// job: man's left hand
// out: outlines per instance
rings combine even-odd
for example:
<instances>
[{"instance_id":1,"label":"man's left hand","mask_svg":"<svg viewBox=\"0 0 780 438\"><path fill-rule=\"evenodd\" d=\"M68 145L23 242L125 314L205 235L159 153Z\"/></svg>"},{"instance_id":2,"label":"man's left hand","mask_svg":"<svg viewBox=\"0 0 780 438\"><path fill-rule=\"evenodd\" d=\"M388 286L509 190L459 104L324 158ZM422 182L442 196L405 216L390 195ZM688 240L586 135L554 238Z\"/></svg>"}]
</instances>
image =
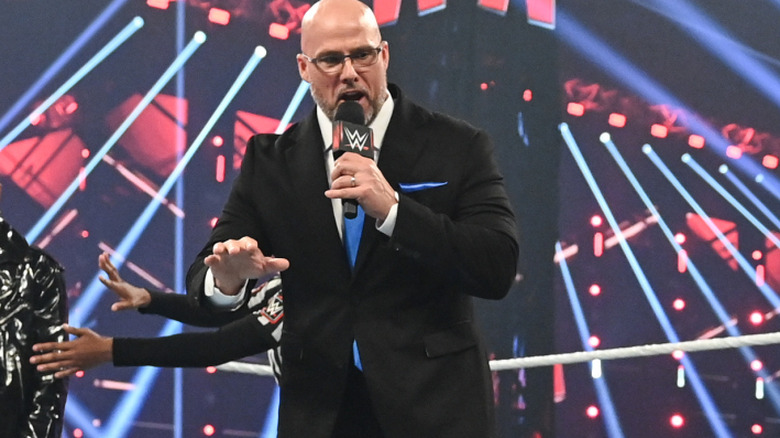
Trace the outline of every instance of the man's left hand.
<instances>
[{"instance_id":1,"label":"man's left hand","mask_svg":"<svg viewBox=\"0 0 780 438\"><path fill-rule=\"evenodd\" d=\"M334 168L331 174L332 182L331 189L325 192L325 196L329 198L354 199L361 205L366 214L381 221L385 220L392 206L397 203L395 192L385 178L374 161L355 153L348 152L343 154L334 164Z\"/></svg>"}]
</instances>

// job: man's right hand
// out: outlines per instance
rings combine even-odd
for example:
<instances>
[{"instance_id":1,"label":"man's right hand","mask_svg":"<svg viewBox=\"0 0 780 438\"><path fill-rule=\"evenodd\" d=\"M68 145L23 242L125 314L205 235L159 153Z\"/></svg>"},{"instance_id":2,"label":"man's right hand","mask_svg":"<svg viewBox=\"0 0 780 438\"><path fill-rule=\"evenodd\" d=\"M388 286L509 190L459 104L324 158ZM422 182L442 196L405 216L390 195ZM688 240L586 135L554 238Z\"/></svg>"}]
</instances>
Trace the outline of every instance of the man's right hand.
<instances>
[{"instance_id":1,"label":"man's right hand","mask_svg":"<svg viewBox=\"0 0 780 438\"><path fill-rule=\"evenodd\" d=\"M34 351L42 354L33 355L30 359L30 363L37 365L36 369L40 372L55 372L54 377L59 378L66 377L74 374L78 371L88 369L103 363L112 361L113 353L113 338L102 336L87 328L74 328L66 324L62 327L67 333L77 336L75 340L62 342L49 342L36 344L32 347Z\"/></svg>"},{"instance_id":2,"label":"man's right hand","mask_svg":"<svg viewBox=\"0 0 780 438\"><path fill-rule=\"evenodd\" d=\"M213 254L206 257L203 262L210 268L214 278L215 285L224 295L236 295L248 279L257 279L259 283L266 282L276 274L289 268L289 261L285 259L265 256L259 248L255 239L245 236L238 240L232 239L217 243L212 247Z\"/></svg>"}]
</instances>

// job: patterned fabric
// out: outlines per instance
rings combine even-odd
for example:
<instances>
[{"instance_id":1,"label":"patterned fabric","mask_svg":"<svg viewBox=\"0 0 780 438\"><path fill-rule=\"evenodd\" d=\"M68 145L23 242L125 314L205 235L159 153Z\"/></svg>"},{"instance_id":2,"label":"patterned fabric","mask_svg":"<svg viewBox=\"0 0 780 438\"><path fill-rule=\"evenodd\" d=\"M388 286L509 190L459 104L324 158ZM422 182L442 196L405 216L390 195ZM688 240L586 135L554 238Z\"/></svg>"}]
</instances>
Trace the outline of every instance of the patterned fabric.
<instances>
[{"instance_id":1,"label":"patterned fabric","mask_svg":"<svg viewBox=\"0 0 780 438\"><path fill-rule=\"evenodd\" d=\"M22 236L0 216L0 407L0 436L19 438L52 438L61 436L64 409L67 393L67 380L54 378L37 372L29 362L32 344L41 342L66 341L68 336L61 327L67 320L67 300L62 268L56 261L39 249L29 246Z\"/></svg>"},{"instance_id":2,"label":"patterned fabric","mask_svg":"<svg viewBox=\"0 0 780 438\"><path fill-rule=\"evenodd\" d=\"M278 275L260 287L260 290L253 294L248 303L250 309L257 318L260 323L265 326L272 325L277 325L271 334L277 342L277 346L267 351L267 356L277 384L281 377L281 365L282 361L281 348L278 343L281 339L284 313L283 308L283 297L281 279Z\"/></svg>"}]
</instances>

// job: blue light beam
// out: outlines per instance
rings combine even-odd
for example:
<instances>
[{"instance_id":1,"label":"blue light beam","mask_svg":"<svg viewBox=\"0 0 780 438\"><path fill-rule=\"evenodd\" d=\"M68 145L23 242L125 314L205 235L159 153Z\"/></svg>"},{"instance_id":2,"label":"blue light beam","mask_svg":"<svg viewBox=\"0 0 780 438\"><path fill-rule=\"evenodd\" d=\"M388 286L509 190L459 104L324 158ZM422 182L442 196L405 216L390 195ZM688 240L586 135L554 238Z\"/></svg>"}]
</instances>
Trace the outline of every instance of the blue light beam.
<instances>
[{"instance_id":1,"label":"blue light beam","mask_svg":"<svg viewBox=\"0 0 780 438\"><path fill-rule=\"evenodd\" d=\"M210 132L229 104L238 92L254 69L267 53L264 48L258 47L210 118L183 157L160 188L156 197L152 199L116 248L112 261L115 265L119 269L162 202L166 197L179 177ZM70 317L74 326L80 326L84 318L88 316L98 301L105 288L99 280L100 270L94 278L76 303Z\"/></svg>"},{"instance_id":2,"label":"blue light beam","mask_svg":"<svg viewBox=\"0 0 780 438\"><path fill-rule=\"evenodd\" d=\"M87 409L81 402L75 394L69 392L65 407L65 416L68 422L79 428L84 432L85 436L92 437L100 437L99 429L92 425L93 419L97 417Z\"/></svg>"},{"instance_id":3,"label":"blue light beam","mask_svg":"<svg viewBox=\"0 0 780 438\"><path fill-rule=\"evenodd\" d=\"M560 25L556 34L567 44L582 54L584 58L651 103L670 105L679 109L686 118L692 131L700 133L706 140L712 151L724 158L728 158L726 151L730 144L718 130L714 128L662 86L650 78L647 74L620 55L573 19L563 10L559 9L558 14ZM766 188L774 197L780 199L780 179L768 172L766 168L748 157L733 161L735 165L741 172L753 178L760 177L765 180Z\"/></svg>"},{"instance_id":4,"label":"blue light beam","mask_svg":"<svg viewBox=\"0 0 780 438\"><path fill-rule=\"evenodd\" d=\"M78 51L82 49L88 42L115 14L128 0L114 0L101 13L54 62L16 102L12 106L0 119L0 132L2 132L8 125L22 110L61 70L75 55ZM4 141L0 141L0 145L4 145ZM4 146L0 146L1 151Z\"/></svg>"},{"instance_id":5,"label":"blue light beam","mask_svg":"<svg viewBox=\"0 0 780 438\"><path fill-rule=\"evenodd\" d=\"M588 340L591 332L589 328L570 273L560 242L556 242L555 248L560 260L560 268L566 291L571 305L583 348L587 351L594 351ZM605 378L593 379L593 380L600 406L602 407L606 431L609 438L622 438L624 435Z\"/></svg>"},{"instance_id":6,"label":"blue light beam","mask_svg":"<svg viewBox=\"0 0 780 438\"><path fill-rule=\"evenodd\" d=\"M28 242L34 242L80 185L81 181L87 177L102 159L140 115L144 110L160 92L173 76L187 61L206 39L206 35L202 32L198 31L182 52L177 56L173 62L142 99L120 126L97 152L85 167L83 172L68 186L62 194L32 228L26 236Z\"/></svg>"},{"instance_id":7,"label":"blue light beam","mask_svg":"<svg viewBox=\"0 0 780 438\"><path fill-rule=\"evenodd\" d=\"M594 178L567 124L563 123L559 126L563 137L599 205L630 265L656 317L669 341L673 343L680 342L679 338L663 309L657 297L633 252L628 244L622 231ZM691 385L707 419L709 424L716 436L724 438L731 436L722 419L715 404L699 376L693 363L686 354L680 361L690 373Z\"/></svg>"},{"instance_id":8,"label":"blue light beam","mask_svg":"<svg viewBox=\"0 0 780 438\"><path fill-rule=\"evenodd\" d=\"M123 395L119 402L106 423L105 427L101 436L104 438L125 438L132 424L134 418L136 418L145 400L148 396L149 389L159 375L161 368L153 367L142 367L135 375L132 381L134 388ZM180 332L181 328L181 323L177 321L168 320L158 336L168 336Z\"/></svg>"},{"instance_id":9,"label":"blue light beam","mask_svg":"<svg viewBox=\"0 0 780 438\"><path fill-rule=\"evenodd\" d=\"M649 144L644 144L642 150L651 160L678 192L702 219L708 227L734 258L743 271L751 280L755 279L755 270L745 258L723 234L713 222L709 216L700 205L684 187L682 184L653 150ZM765 283L761 286L757 286L768 301L776 308L780 307L780 300L774 290Z\"/></svg>"},{"instance_id":10,"label":"blue light beam","mask_svg":"<svg viewBox=\"0 0 780 438\"><path fill-rule=\"evenodd\" d=\"M681 29L686 31L708 51L714 55L780 108L780 80L777 75L752 57L746 54L745 46L716 22L711 19L699 9L686 0L654 0L658 7L651 9L655 12L661 14L674 23ZM635 4L647 7L646 2L641 2L634 0Z\"/></svg>"},{"instance_id":11,"label":"blue light beam","mask_svg":"<svg viewBox=\"0 0 780 438\"><path fill-rule=\"evenodd\" d=\"M750 212L719 183L701 166L700 166L690 154L686 153L681 156L682 161L690 167L716 191L754 226L768 239L780 250L780 240Z\"/></svg>"},{"instance_id":12,"label":"blue light beam","mask_svg":"<svg viewBox=\"0 0 780 438\"><path fill-rule=\"evenodd\" d=\"M61 97L82 79L107 57L118 47L144 25L144 20L140 17L136 17L110 41L51 95L32 111L30 115L25 118L14 128L0 140L0 152L7 146L35 120L40 116ZM32 90L37 91L34 87Z\"/></svg>"},{"instance_id":13,"label":"blue light beam","mask_svg":"<svg viewBox=\"0 0 780 438\"><path fill-rule=\"evenodd\" d=\"M296 112L302 101L305 97L309 88L309 83L302 80L299 85L281 120L275 131L275 134L282 134L286 129L292 118Z\"/></svg>"},{"instance_id":14,"label":"blue light beam","mask_svg":"<svg viewBox=\"0 0 780 438\"><path fill-rule=\"evenodd\" d=\"M780 220L766 205L766 204L759 200L757 196L730 171L727 165L724 164L719 167L719 172L725 175L728 180L760 211L764 214L777 229L780 229Z\"/></svg>"},{"instance_id":15,"label":"blue light beam","mask_svg":"<svg viewBox=\"0 0 780 438\"><path fill-rule=\"evenodd\" d=\"M277 438L278 419L279 399L279 388L277 384L274 390L270 404L268 408L262 430L258 438Z\"/></svg>"},{"instance_id":16,"label":"blue light beam","mask_svg":"<svg viewBox=\"0 0 780 438\"><path fill-rule=\"evenodd\" d=\"M657 224L678 255L685 250L676 240L674 233L668 225L620 153L608 133L603 133L600 139L620 168L646 207L657 220ZM688 258L687 271L730 336L738 336L742 334L737 327L729 323L731 318L693 261ZM767 390L776 412L780 413L780 393L777 388L772 385L767 385ZM759 358L750 347L740 347L739 350L748 365ZM764 368L755 373L766 381L772 380Z\"/></svg>"},{"instance_id":17,"label":"blue light beam","mask_svg":"<svg viewBox=\"0 0 780 438\"><path fill-rule=\"evenodd\" d=\"M177 216L175 220L174 265L174 288L178 294L185 293L185 282L183 277L184 265L184 222L183 217ZM173 430L174 438L183 438L183 418L184 406L183 396L184 388L182 368L176 368L173 372ZM177 22L175 45L178 54L184 50L186 39L186 2L177 2L176 11L176 24ZM176 77L176 87L177 103L176 108L177 120L185 120L186 115L185 70L181 69ZM176 130L176 147L177 161L181 160L187 144L186 133L182 130ZM176 187L176 204L180 211L184 211L184 178L179 178Z\"/></svg>"},{"instance_id":18,"label":"blue light beam","mask_svg":"<svg viewBox=\"0 0 780 438\"><path fill-rule=\"evenodd\" d=\"M161 187L159 192L160 196L152 200L136 221L131 229L116 248L114 256L118 259L114 263L118 270L121 266L123 261L136 244L155 212L159 209L161 202L173 187L181 174L227 108L261 60L265 57L267 52L262 46L258 46L220 103L180 161ZM145 379L137 386L136 391L139 395L131 400L125 408L113 411L112 420L117 422L117 428L128 427L138 413L138 404L142 403L150 388L151 380ZM86 307L90 311L98 301L104 289L96 276L79 301L77 305ZM180 330L180 326L174 326L166 325L164 330ZM138 373L145 373L150 371L143 370ZM89 313L82 310L80 314ZM114 438L110 433L107 437ZM166 336L163 332L159 336Z\"/></svg>"}]
</instances>

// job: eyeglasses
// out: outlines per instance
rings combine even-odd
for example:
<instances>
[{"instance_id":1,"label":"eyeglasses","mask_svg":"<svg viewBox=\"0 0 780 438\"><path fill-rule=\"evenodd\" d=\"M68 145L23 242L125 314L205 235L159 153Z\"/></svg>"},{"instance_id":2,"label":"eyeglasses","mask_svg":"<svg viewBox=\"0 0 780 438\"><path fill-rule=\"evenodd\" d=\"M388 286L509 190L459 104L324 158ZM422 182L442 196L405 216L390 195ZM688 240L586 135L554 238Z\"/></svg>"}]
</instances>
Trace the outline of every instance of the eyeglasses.
<instances>
[{"instance_id":1,"label":"eyeglasses","mask_svg":"<svg viewBox=\"0 0 780 438\"><path fill-rule=\"evenodd\" d=\"M380 45L379 47L358 49L349 54L332 53L323 55L316 58L312 58L304 54L301 54L302 57L316 66L322 71L327 74L331 74L339 72L347 59L351 60L353 68L357 70L364 69L373 65L377 62L379 53L383 50L384 46Z\"/></svg>"}]
</instances>

